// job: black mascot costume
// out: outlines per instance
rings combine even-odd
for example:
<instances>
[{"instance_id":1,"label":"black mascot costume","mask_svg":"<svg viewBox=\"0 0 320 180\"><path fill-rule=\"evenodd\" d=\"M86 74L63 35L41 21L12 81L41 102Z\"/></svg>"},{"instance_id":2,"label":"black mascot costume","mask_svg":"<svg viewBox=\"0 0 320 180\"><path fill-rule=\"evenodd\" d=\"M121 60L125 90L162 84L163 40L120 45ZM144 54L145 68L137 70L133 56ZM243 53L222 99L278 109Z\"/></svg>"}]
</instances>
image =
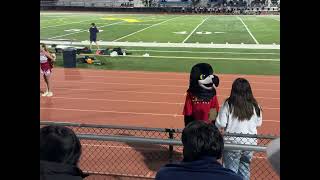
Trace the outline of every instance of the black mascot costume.
<instances>
[{"instance_id":1,"label":"black mascot costume","mask_svg":"<svg viewBox=\"0 0 320 180\"><path fill-rule=\"evenodd\" d=\"M204 63L200 63L193 66L191 70L190 76L189 89L187 90L186 99L183 112L184 118L185 126L189 123L194 120L200 120L204 121L208 123L213 123L217 116L219 110L219 106L218 99L216 95L216 88L219 84L219 79L217 75L213 74L213 69L210 64Z\"/></svg>"}]
</instances>

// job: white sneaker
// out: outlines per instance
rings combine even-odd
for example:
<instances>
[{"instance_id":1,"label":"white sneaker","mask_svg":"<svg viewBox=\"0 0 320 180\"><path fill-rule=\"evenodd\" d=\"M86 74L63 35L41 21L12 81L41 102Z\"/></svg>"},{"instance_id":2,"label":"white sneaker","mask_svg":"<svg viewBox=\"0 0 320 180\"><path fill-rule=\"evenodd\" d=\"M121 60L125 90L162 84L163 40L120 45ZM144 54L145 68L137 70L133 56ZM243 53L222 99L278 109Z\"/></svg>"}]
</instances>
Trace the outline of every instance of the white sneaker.
<instances>
[{"instance_id":1,"label":"white sneaker","mask_svg":"<svg viewBox=\"0 0 320 180\"><path fill-rule=\"evenodd\" d=\"M53 93L51 92L47 92L49 93L45 96L49 97L53 96Z\"/></svg>"},{"instance_id":2,"label":"white sneaker","mask_svg":"<svg viewBox=\"0 0 320 180\"><path fill-rule=\"evenodd\" d=\"M48 95L49 92L47 91L42 94L43 97Z\"/></svg>"}]
</instances>

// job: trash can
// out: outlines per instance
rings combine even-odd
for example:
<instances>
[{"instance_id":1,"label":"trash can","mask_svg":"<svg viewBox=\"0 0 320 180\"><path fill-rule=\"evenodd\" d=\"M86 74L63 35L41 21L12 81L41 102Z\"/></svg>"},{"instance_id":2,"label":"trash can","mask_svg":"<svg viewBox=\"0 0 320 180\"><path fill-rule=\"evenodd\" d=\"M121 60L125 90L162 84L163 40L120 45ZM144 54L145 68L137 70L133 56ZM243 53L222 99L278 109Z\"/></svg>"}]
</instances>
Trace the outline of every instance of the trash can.
<instances>
[{"instance_id":1,"label":"trash can","mask_svg":"<svg viewBox=\"0 0 320 180\"><path fill-rule=\"evenodd\" d=\"M67 68L75 68L76 66L76 49L72 48L67 48L63 50L63 55L64 67Z\"/></svg>"}]
</instances>

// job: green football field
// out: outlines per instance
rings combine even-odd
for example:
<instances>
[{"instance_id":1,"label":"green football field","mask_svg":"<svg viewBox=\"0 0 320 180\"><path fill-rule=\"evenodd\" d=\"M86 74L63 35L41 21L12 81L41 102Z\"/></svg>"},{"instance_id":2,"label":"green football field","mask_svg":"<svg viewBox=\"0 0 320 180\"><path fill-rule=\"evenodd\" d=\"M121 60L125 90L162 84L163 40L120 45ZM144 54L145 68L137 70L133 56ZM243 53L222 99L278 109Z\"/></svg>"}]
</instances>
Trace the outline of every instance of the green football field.
<instances>
[{"instance_id":1,"label":"green football field","mask_svg":"<svg viewBox=\"0 0 320 180\"><path fill-rule=\"evenodd\" d=\"M114 14L82 13L51 13L41 12L40 28L41 34L40 39L54 41L71 41L81 43L87 46L89 38L89 34L88 29L93 21L101 32L97 35L102 48L109 47L108 43L120 43L119 45L133 54L125 57L96 57L106 63L104 66L83 65L79 65L79 67L125 70L166 71L189 72L194 63L203 62L207 62L211 64L215 67L216 72L222 73L243 74L262 74L279 75L280 71L280 48L259 48L265 45L279 47L280 43L280 16L225 16L203 15L177 15L135 14ZM143 47L134 47L125 43L147 44L154 43L176 43L178 47L161 47L144 45ZM235 47L209 48L210 44L220 44L222 45L231 44L240 45ZM207 45L209 47L198 48L196 43ZM142 57L144 53L149 53L149 57ZM185 44L193 47L184 47ZM242 48L247 46L251 46L251 48ZM61 61L60 55L57 59ZM58 62L59 66L63 62Z\"/></svg>"}]
</instances>

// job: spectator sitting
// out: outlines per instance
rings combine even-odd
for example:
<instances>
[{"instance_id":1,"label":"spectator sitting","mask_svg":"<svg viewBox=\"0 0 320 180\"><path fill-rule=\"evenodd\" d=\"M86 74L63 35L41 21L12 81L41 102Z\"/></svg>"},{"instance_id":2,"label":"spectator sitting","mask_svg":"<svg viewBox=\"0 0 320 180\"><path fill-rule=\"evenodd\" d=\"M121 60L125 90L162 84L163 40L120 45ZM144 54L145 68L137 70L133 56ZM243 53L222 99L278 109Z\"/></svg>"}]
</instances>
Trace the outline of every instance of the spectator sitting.
<instances>
[{"instance_id":1,"label":"spectator sitting","mask_svg":"<svg viewBox=\"0 0 320 180\"><path fill-rule=\"evenodd\" d=\"M79 169L77 165L80 158L81 152L81 145L79 140L75 134L71 129L65 127L57 126L47 126L40 129L40 180L81 180L87 176Z\"/></svg>"},{"instance_id":2,"label":"spectator sitting","mask_svg":"<svg viewBox=\"0 0 320 180\"><path fill-rule=\"evenodd\" d=\"M221 158L224 145L223 138L218 129L214 125L206 123L202 121L193 121L187 125L184 129L182 133L182 142L184 147L183 152L184 158L181 163L173 164L168 164L161 168L157 174L155 180L175 180L179 179L188 180L210 180L208 179L217 180L242 180L241 177L236 174L230 170L223 167L217 160Z\"/></svg>"}]
</instances>

